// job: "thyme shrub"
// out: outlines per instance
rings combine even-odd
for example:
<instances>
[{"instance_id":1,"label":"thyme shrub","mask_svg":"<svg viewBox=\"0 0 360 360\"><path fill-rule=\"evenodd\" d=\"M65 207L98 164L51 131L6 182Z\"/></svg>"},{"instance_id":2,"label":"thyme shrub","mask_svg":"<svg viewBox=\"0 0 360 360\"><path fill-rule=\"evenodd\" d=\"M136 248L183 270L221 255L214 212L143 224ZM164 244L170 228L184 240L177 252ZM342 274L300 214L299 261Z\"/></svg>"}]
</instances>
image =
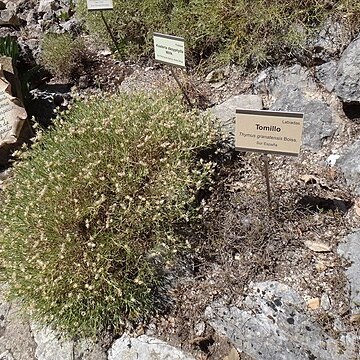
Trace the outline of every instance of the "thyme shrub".
<instances>
[{"instance_id":1,"label":"thyme shrub","mask_svg":"<svg viewBox=\"0 0 360 360\"><path fill-rule=\"evenodd\" d=\"M189 220L198 213L193 205L197 191L210 180L214 165L199 158L198 150L206 147L214 141L216 134L211 120L197 113L185 111L178 95L170 94L151 96L143 94L131 95L120 94L93 97L75 104L69 112L57 120L51 130L37 135L38 140L31 150L24 152L15 166L15 176L4 192L0 212L0 247L2 280L8 284L10 298L16 299L40 321L73 335L95 335L108 329L119 330L126 320L145 316L157 306L158 294L165 278L167 263L183 245L175 230L179 223Z\"/></svg>"},{"instance_id":2,"label":"thyme shrub","mask_svg":"<svg viewBox=\"0 0 360 360\"><path fill-rule=\"evenodd\" d=\"M44 35L41 46L41 57L42 65L53 75L59 78L64 78L68 80L77 75L81 71L82 63L86 58L85 44L82 38L77 38L73 39L68 33L48 33Z\"/></svg>"}]
</instances>

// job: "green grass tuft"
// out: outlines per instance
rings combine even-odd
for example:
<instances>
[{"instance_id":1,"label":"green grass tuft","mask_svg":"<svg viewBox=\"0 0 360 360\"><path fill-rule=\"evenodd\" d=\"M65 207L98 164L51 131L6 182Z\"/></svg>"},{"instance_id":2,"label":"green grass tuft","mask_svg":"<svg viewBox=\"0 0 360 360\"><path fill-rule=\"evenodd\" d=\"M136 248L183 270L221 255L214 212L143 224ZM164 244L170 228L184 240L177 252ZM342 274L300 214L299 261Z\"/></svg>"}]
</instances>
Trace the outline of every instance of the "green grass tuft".
<instances>
[{"instance_id":1,"label":"green grass tuft","mask_svg":"<svg viewBox=\"0 0 360 360\"><path fill-rule=\"evenodd\" d=\"M23 153L15 168L15 176L4 191L0 213L1 279L8 284L10 297L18 300L41 322L52 325L72 335L95 335L108 329L119 330L126 319L136 319L146 315L157 306L158 289L162 287L168 263L182 244L175 232L177 225L198 214L193 206L197 191L209 181L214 165L197 158L197 152L215 141L215 132L211 120L194 112L186 112L177 96L172 94L151 96L139 94L96 97L77 103L63 119L58 119L53 129L46 133L40 133L32 150Z\"/></svg>"},{"instance_id":2,"label":"green grass tuft","mask_svg":"<svg viewBox=\"0 0 360 360\"><path fill-rule=\"evenodd\" d=\"M85 56L85 45L82 38L73 39L69 34L65 33L58 34L56 33L47 33L44 37L41 46L42 49L41 56L42 65L55 76L60 78L64 78L68 80L77 75L81 69L82 63Z\"/></svg>"}]
</instances>

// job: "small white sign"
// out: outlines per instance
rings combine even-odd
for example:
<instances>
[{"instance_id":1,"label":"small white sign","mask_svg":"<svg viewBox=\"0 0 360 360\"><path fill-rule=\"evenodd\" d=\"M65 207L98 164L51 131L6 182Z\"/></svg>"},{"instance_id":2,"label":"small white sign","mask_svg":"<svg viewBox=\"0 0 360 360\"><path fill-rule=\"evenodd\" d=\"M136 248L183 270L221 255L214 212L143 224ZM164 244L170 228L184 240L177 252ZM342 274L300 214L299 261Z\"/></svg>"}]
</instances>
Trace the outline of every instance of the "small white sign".
<instances>
[{"instance_id":1,"label":"small white sign","mask_svg":"<svg viewBox=\"0 0 360 360\"><path fill-rule=\"evenodd\" d=\"M113 1L111 0L87 0L87 7L89 11L104 10L109 10L113 9Z\"/></svg>"},{"instance_id":2,"label":"small white sign","mask_svg":"<svg viewBox=\"0 0 360 360\"><path fill-rule=\"evenodd\" d=\"M185 53L184 38L163 34L158 33L154 33L153 37L154 41L155 59L158 62L177 66L181 67L185 67Z\"/></svg>"}]
</instances>

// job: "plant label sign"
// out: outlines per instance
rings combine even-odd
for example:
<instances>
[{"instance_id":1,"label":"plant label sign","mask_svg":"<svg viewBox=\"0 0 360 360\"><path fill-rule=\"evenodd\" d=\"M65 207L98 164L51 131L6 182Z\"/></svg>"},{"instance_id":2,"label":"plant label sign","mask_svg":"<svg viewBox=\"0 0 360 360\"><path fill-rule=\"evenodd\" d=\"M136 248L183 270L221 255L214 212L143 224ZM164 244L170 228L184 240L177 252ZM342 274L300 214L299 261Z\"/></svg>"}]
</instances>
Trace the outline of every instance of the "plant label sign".
<instances>
[{"instance_id":1,"label":"plant label sign","mask_svg":"<svg viewBox=\"0 0 360 360\"><path fill-rule=\"evenodd\" d=\"M153 35L155 55L155 60L158 62L172 65L185 68L185 53L184 38L175 36L157 33L154 33Z\"/></svg>"},{"instance_id":2,"label":"plant label sign","mask_svg":"<svg viewBox=\"0 0 360 360\"><path fill-rule=\"evenodd\" d=\"M109 10L112 10L113 8L113 1L111 0L87 0L87 7L89 11Z\"/></svg>"},{"instance_id":3,"label":"plant label sign","mask_svg":"<svg viewBox=\"0 0 360 360\"><path fill-rule=\"evenodd\" d=\"M16 98L11 95L10 85L3 75L2 65L0 65L0 148L7 146L7 145L17 143L18 137L27 117L27 114L20 101Z\"/></svg>"},{"instance_id":4,"label":"plant label sign","mask_svg":"<svg viewBox=\"0 0 360 360\"><path fill-rule=\"evenodd\" d=\"M252 151L257 152L291 156L298 156L300 151L300 146L302 141L303 121L303 114L294 112L279 112L263 110L246 110L238 109L236 113L235 138L235 149L241 151Z\"/></svg>"}]
</instances>

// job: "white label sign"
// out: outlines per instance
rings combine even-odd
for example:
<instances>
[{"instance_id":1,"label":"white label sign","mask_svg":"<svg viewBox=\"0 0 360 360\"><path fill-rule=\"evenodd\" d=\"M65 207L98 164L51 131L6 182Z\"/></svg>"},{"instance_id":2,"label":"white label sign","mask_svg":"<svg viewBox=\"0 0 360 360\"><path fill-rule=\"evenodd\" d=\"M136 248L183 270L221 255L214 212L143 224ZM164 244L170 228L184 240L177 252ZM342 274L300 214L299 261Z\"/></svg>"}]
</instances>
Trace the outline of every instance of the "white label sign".
<instances>
[{"instance_id":1,"label":"white label sign","mask_svg":"<svg viewBox=\"0 0 360 360\"><path fill-rule=\"evenodd\" d=\"M266 153L271 153L281 155L298 156L300 151L300 146L302 141L303 117L303 113L280 112L261 110L236 110L235 143L236 150L243 151L252 151Z\"/></svg>"},{"instance_id":2,"label":"white label sign","mask_svg":"<svg viewBox=\"0 0 360 360\"><path fill-rule=\"evenodd\" d=\"M185 53L184 38L163 34L158 33L154 33L153 39L154 39L155 60L162 63L173 65L181 67L185 67Z\"/></svg>"},{"instance_id":3,"label":"white label sign","mask_svg":"<svg viewBox=\"0 0 360 360\"><path fill-rule=\"evenodd\" d=\"M92 11L97 10L109 10L113 9L113 1L111 0L87 0L87 6L88 10Z\"/></svg>"}]
</instances>

